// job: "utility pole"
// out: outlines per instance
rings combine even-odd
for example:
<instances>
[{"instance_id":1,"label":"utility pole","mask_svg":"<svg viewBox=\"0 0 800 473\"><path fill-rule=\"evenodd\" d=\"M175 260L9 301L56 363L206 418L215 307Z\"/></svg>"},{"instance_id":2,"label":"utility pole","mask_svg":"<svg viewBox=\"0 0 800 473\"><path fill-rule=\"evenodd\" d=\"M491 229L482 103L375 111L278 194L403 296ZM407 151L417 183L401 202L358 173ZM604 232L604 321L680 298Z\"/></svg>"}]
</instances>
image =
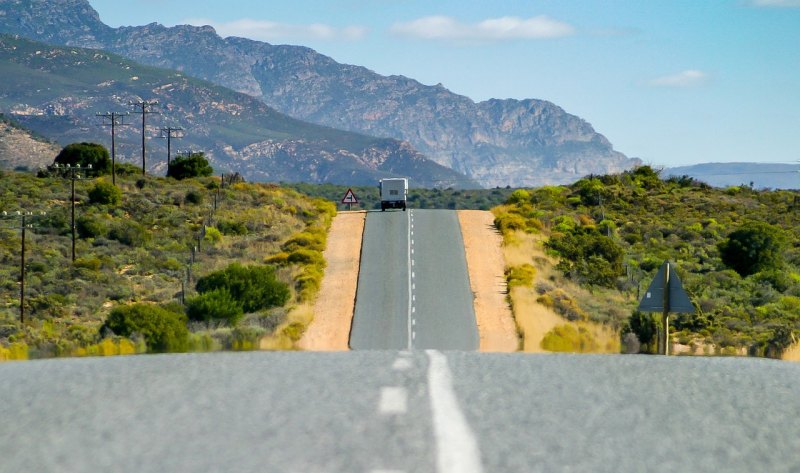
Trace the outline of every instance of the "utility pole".
<instances>
[{"instance_id":1,"label":"utility pole","mask_svg":"<svg viewBox=\"0 0 800 473\"><path fill-rule=\"evenodd\" d=\"M102 118L103 122L102 126L111 126L111 146L112 168L112 184L116 185L115 178L115 132L116 126L122 126L126 125L124 122L124 117L130 114L127 112L108 112L104 113L97 113L96 115Z\"/></svg>"},{"instance_id":2,"label":"utility pole","mask_svg":"<svg viewBox=\"0 0 800 473\"><path fill-rule=\"evenodd\" d=\"M171 164L171 139L174 138L178 139L183 137L183 133L184 129L181 127L166 127L160 129L161 134L160 137L167 139L167 149L168 153L167 157L168 171L169 174L169 168Z\"/></svg>"},{"instance_id":3,"label":"utility pole","mask_svg":"<svg viewBox=\"0 0 800 473\"><path fill-rule=\"evenodd\" d=\"M22 213L21 226L21 251L20 274L20 324L24 324L24 310L25 288L25 246L26 224L26 215Z\"/></svg>"},{"instance_id":4,"label":"utility pole","mask_svg":"<svg viewBox=\"0 0 800 473\"><path fill-rule=\"evenodd\" d=\"M20 264L20 294L19 298L20 302L20 324L24 323L25 319L25 276L26 250L26 230L29 226L33 226L28 223L27 217L35 217L34 213L29 211L16 211L15 214L21 217L21 241ZM2 211L2 217L14 216L14 213L10 214L6 211ZM41 215L46 215L46 212L41 212Z\"/></svg>"},{"instance_id":5,"label":"utility pole","mask_svg":"<svg viewBox=\"0 0 800 473\"><path fill-rule=\"evenodd\" d=\"M92 170L92 165L90 164L83 168L78 164L74 166L66 165L65 167L56 163L54 166L57 169L65 169L71 174L69 175L71 182L71 228L72 250L71 257L74 264L76 257L76 235L75 212L75 183L76 179L80 179L80 173L76 176L75 172L83 170Z\"/></svg>"},{"instance_id":6,"label":"utility pole","mask_svg":"<svg viewBox=\"0 0 800 473\"><path fill-rule=\"evenodd\" d=\"M142 115L142 171L143 177L146 173L146 137L145 133L146 129L146 115L153 113L159 113L152 109L160 103L156 100L149 101L145 100L141 100L137 102L129 102L134 108L133 113L140 114Z\"/></svg>"}]
</instances>

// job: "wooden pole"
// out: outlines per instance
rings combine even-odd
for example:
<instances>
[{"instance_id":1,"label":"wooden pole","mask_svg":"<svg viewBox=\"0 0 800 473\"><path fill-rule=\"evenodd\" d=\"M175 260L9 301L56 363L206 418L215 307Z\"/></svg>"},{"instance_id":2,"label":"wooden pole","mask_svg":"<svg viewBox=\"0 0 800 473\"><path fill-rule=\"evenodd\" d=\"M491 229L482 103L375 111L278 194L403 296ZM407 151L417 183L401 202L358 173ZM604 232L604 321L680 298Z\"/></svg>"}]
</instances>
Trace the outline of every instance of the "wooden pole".
<instances>
[{"instance_id":1,"label":"wooden pole","mask_svg":"<svg viewBox=\"0 0 800 473\"><path fill-rule=\"evenodd\" d=\"M659 341L660 347L660 353L664 355L669 355L669 331L670 293L670 263L667 261L665 271L663 304L662 323L662 333Z\"/></svg>"},{"instance_id":2,"label":"wooden pole","mask_svg":"<svg viewBox=\"0 0 800 473\"><path fill-rule=\"evenodd\" d=\"M21 235L22 241L21 245L20 286L20 323L24 325L24 310L25 288L25 243L26 221L25 215L23 213L22 218L22 224Z\"/></svg>"}]
</instances>

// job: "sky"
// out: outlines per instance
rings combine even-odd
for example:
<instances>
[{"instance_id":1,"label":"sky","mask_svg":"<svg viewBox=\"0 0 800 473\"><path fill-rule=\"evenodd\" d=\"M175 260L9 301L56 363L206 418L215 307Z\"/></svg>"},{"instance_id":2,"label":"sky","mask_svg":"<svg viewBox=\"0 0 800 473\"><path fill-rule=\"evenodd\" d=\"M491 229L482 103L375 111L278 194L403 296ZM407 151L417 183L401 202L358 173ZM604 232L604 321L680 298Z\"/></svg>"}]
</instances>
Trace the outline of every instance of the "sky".
<instances>
[{"instance_id":1,"label":"sky","mask_svg":"<svg viewBox=\"0 0 800 473\"><path fill-rule=\"evenodd\" d=\"M500 0L473 2L462 0L289 0L89 0L104 23L114 27L153 23L213 25L221 36L240 36L271 43L307 46L342 63L364 66L382 75L404 75L431 86L440 83L452 91L479 101L491 98L540 99L549 101L586 120L610 140L616 150L655 166L675 166L706 162L800 162L800 0Z\"/></svg>"}]
</instances>

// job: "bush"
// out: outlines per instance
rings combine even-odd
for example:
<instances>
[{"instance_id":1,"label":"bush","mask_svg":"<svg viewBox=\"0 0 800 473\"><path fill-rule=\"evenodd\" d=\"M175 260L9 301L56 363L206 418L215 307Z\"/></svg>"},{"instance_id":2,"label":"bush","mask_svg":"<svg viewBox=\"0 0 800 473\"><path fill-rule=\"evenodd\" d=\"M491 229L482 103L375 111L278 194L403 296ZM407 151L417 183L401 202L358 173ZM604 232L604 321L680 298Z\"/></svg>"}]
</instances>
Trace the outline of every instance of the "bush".
<instances>
[{"instance_id":1,"label":"bush","mask_svg":"<svg viewBox=\"0 0 800 473\"><path fill-rule=\"evenodd\" d=\"M117 205L121 201L122 193L118 187L111 183L102 180L98 180L88 193L90 203L102 205Z\"/></svg>"},{"instance_id":2,"label":"bush","mask_svg":"<svg viewBox=\"0 0 800 473\"><path fill-rule=\"evenodd\" d=\"M245 266L235 263L223 270L212 273L199 279L196 286L198 292L203 293L221 289L227 290L233 298L241 303L244 311L249 313L255 311L283 305L289 300L291 294L288 286L276 279L274 267L268 266Z\"/></svg>"},{"instance_id":3,"label":"bush","mask_svg":"<svg viewBox=\"0 0 800 473\"><path fill-rule=\"evenodd\" d=\"M201 193L195 190L191 190L186 194L185 199L186 204L187 203L196 204L201 204L203 201L203 197Z\"/></svg>"},{"instance_id":4,"label":"bush","mask_svg":"<svg viewBox=\"0 0 800 473\"><path fill-rule=\"evenodd\" d=\"M108 238L118 241L123 244L134 247L141 247L151 239L152 235L141 225L132 221L125 221L115 224L108 234Z\"/></svg>"},{"instance_id":5,"label":"bush","mask_svg":"<svg viewBox=\"0 0 800 473\"><path fill-rule=\"evenodd\" d=\"M217 229L224 235L245 235L249 232L246 226L243 222L238 221L226 220L222 220L217 223Z\"/></svg>"},{"instance_id":6,"label":"bush","mask_svg":"<svg viewBox=\"0 0 800 473\"><path fill-rule=\"evenodd\" d=\"M524 265L508 268L506 271L506 277L509 289L510 288L517 286L531 287L537 270L531 264L522 264Z\"/></svg>"},{"instance_id":7,"label":"bush","mask_svg":"<svg viewBox=\"0 0 800 473\"><path fill-rule=\"evenodd\" d=\"M213 170L203 152L199 153L192 153L187 156L179 156L172 160L167 172L167 177L171 177L180 180L188 178L212 176Z\"/></svg>"},{"instance_id":8,"label":"bush","mask_svg":"<svg viewBox=\"0 0 800 473\"><path fill-rule=\"evenodd\" d=\"M722 260L728 266L744 277L759 272L779 269L783 263L783 252L785 244L785 238L780 229L763 222L751 222L741 227L730 234L726 240L719 244L719 249Z\"/></svg>"},{"instance_id":9,"label":"bush","mask_svg":"<svg viewBox=\"0 0 800 473\"><path fill-rule=\"evenodd\" d=\"M199 321L222 320L233 326L240 320L243 315L243 310L242 303L234 299L228 290L224 289L216 289L211 291L205 292L191 299L187 303L186 312L190 320Z\"/></svg>"},{"instance_id":10,"label":"bush","mask_svg":"<svg viewBox=\"0 0 800 473\"><path fill-rule=\"evenodd\" d=\"M104 219L98 216L82 215L76 219L76 229L80 238L92 238L105 237L109 231L108 226Z\"/></svg>"},{"instance_id":11,"label":"bush","mask_svg":"<svg viewBox=\"0 0 800 473\"><path fill-rule=\"evenodd\" d=\"M154 352L177 352L186 351L188 344L188 332L185 315L167 310L159 306L139 303L115 308L111 312L102 327L101 332L106 329L117 335L128 337L138 334L144 337L149 351Z\"/></svg>"}]
</instances>

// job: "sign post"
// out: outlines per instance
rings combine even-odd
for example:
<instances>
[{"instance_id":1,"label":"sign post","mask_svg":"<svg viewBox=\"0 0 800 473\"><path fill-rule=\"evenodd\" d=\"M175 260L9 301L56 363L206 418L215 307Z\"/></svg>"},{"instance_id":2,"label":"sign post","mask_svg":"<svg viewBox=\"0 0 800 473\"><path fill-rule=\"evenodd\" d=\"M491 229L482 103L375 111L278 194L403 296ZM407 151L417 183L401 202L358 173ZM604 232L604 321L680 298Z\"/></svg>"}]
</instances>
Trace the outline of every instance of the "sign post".
<instances>
[{"instance_id":1,"label":"sign post","mask_svg":"<svg viewBox=\"0 0 800 473\"><path fill-rule=\"evenodd\" d=\"M351 205L354 204L358 204L359 202L357 198L353 192L352 189L349 188L345 194L341 201L341 203L349 205L348 206L348 210L351 210Z\"/></svg>"},{"instance_id":2,"label":"sign post","mask_svg":"<svg viewBox=\"0 0 800 473\"><path fill-rule=\"evenodd\" d=\"M665 261L652 281L640 303L638 310L644 312L662 312L662 326L658 338L658 354L669 355L669 312L695 314L695 309L682 285L680 279L669 261Z\"/></svg>"}]
</instances>

